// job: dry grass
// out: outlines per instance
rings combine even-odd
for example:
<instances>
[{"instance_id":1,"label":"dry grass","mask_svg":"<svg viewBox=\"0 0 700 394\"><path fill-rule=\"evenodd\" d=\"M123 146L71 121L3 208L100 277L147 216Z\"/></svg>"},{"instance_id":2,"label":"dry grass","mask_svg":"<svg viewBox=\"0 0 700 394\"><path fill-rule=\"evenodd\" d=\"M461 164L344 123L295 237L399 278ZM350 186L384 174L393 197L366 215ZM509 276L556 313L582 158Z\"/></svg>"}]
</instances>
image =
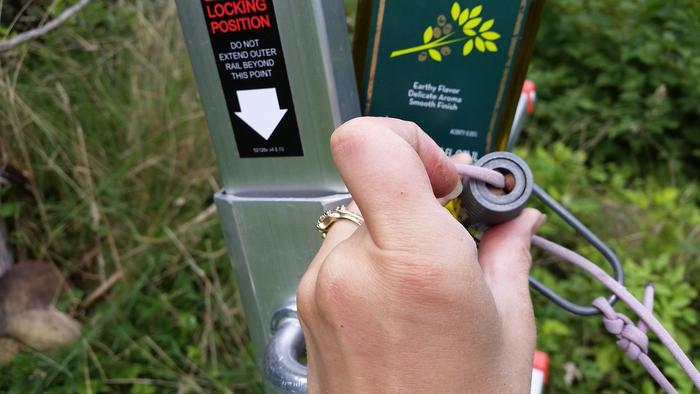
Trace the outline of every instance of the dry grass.
<instances>
[{"instance_id":1,"label":"dry grass","mask_svg":"<svg viewBox=\"0 0 700 394\"><path fill-rule=\"evenodd\" d=\"M84 339L66 351L43 355L26 350L0 374L0 391L21 392L159 392L164 391L197 392L259 391L259 379L250 352L241 309L210 195L217 189L215 162L172 1L134 1L96 2L61 30L0 58L0 146L10 158L10 164L22 173L2 198L22 208L13 216L13 235L19 259L39 259L55 262L68 278L68 289L60 301L60 307L84 322Z\"/></svg>"}]
</instances>

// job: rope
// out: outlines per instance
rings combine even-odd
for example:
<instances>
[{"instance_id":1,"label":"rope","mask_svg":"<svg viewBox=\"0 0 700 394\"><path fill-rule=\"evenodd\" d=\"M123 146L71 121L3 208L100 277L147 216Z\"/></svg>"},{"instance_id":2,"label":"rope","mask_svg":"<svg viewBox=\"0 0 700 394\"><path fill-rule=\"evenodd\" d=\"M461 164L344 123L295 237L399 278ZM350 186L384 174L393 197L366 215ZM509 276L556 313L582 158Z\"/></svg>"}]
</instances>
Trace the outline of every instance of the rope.
<instances>
[{"instance_id":1,"label":"rope","mask_svg":"<svg viewBox=\"0 0 700 394\"><path fill-rule=\"evenodd\" d=\"M629 358L642 364L650 376L668 393L677 393L677 391L654 363L648 356L648 337L646 333L648 329L655 333L660 342L666 347L683 370L688 376L699 391L700 389L700 373L670 334L652 314L653 304L653 285L646 285L644 296L644 304L640 303L624 286L610 276L594 263L580 255L560 245L539 236L533 236L532 245L541 249L568 262L589 273L609 289L623 302L628 305L641 320L635 325L631 319L623 314L616 312L605 298L599 297L594 300L593 306L601 312L603 323L607 331L618 338L617 345L626 353ZM466 165L457 165L457 169L460 174L467 178L483 181L493 186L503 188L504 178L499 172L481 167Z\"/></svg>"}]
</instances>

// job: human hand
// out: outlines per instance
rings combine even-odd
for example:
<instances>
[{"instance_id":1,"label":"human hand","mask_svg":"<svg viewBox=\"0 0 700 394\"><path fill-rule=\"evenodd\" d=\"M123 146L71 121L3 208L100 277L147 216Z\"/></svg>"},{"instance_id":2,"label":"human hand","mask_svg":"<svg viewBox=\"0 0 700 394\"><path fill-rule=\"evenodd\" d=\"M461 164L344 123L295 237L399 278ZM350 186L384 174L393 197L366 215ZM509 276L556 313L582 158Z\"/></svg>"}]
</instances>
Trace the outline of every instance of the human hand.
<instances>
[{"instance_id":1,"label":"human hand","mask_svg":"<svg viewBox=\"0 0 700 394\"><path fill-rule=\"evenodd\" d=\"M309 392L526 392L529 386L535 339L535 328L527 277L531 264L530 239L545 217L537 211L528 208L515 220L490 228L482 239L478 251L472 237L437 200L462 186L453 164L430 138L413 123L387 118L358 118L338 127L331 139L333 156L339 171L356 202L348 208L362 213L366 223L359 227L345 219L334 224L301 281L297 294L298 309L307 347Z\"/></svg>"}]
</instances>

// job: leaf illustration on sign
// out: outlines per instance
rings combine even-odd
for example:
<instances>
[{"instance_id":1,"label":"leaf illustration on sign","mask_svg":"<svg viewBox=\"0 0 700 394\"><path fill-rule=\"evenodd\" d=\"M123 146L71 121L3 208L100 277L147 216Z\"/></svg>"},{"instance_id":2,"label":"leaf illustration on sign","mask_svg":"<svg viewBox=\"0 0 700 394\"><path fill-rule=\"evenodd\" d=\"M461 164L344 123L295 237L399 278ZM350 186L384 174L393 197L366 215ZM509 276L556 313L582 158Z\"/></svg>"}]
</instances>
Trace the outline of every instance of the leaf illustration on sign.
<instances>
[{"instance_id":1,"label":"leaf illustration on sign","mask_svg":"<svg viewBox=\"0 0 700 394\"><path fill-rule=\"evenodd\" d=\"M450 13L452 20L458 27L459 31L455 32L453 23L449 23L445 15L438 15L436 26L428 26L423 32L423 44L416 46L393 51L390 55L391 58L417 53L419 61L424 62L429 58L439 63L452 52L451 44L462 43L462 56L469 56L475 48L480 53L494 52L499 51L496 42L502 35L492 30L495 23L495 18L485 20L482 16L483 6L479 5L472 8L462 8L458 2L454 2L451 8Z\"/></svg>"}]
</instances>

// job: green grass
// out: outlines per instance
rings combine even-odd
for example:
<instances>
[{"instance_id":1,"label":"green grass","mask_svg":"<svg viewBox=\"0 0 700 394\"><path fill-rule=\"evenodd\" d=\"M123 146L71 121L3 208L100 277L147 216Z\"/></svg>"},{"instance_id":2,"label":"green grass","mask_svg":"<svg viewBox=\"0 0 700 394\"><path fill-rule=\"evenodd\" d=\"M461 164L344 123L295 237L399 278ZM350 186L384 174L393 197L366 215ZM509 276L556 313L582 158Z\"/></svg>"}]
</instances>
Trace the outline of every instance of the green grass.
<instances>
[{"instance_id":1,"label":"green grass","mask_svg":"<svg viewBox=\"0 0 700 394\"><path fill-rule=\"evenodd\" d=\"M58 305L83 322L84 337L72 348L44 355L25 349L0 375L0 392L24 393L31 392L250 392L260 391L260 379L249 348L244 319L211 196L218 188L216 171L206 127L173 3L144 1L95 2L69 24L43 40L0 58L0 141L13 166L21 170L29 181L14 185L6 197L22 206L15 216L14 238L20 259L39 259L54 262L66 275L69 285ZM115 285L90 305L84 303L101 284L118 277Z\"/></svg>"}]
</instances>

